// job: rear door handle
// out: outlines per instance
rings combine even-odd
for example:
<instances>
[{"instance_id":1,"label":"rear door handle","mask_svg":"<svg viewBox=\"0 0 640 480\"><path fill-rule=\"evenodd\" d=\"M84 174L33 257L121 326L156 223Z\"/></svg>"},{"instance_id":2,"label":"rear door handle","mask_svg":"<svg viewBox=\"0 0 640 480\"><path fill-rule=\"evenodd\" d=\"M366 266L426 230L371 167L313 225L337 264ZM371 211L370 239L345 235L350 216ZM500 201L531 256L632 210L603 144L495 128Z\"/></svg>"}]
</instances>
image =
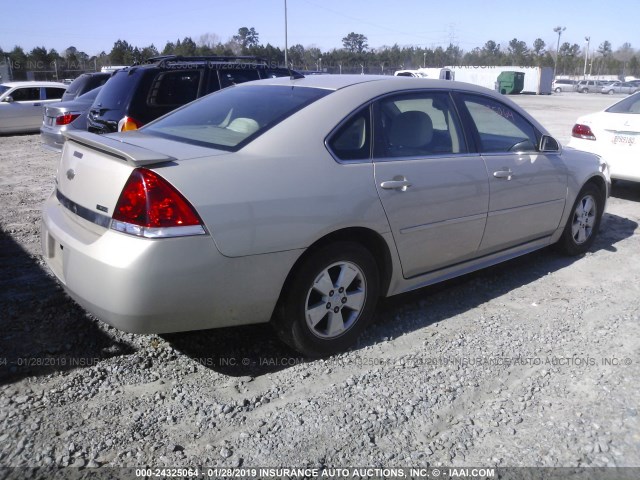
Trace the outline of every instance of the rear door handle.
<instances>
[{"instance_id":1,"label":"rear door handle","mask_svg":"<svg viewBox=\"0 0 640 480\"><path fill-rule=\"evenodd\" d=\"M397 177L392 180L385 181L380 184L381 189L393 190L392 189L403 191L406 191L412 184L407 180L402 177Z\"/></svg>"},{"instance_id":2,"label":"rear door handle","mask_svg":"<svg viewBox=\"0 0 640 480\"><path fill-rule=\"evenodd\" d=\"M42 106L42 103L34 103L33 106Z\"/></svg>"},{"instance_id":3,"label":"rear door handle","mask_svg":"<svg viewBox=\"0 0 640 480\"><path fill-rule=\"evenodd\" d=\"M493 174L494 177L500 179L504 179L511 180L511 179L514 175L510 168L506 170L502 170L496 171Z\"/></svg>"}]
</instances>

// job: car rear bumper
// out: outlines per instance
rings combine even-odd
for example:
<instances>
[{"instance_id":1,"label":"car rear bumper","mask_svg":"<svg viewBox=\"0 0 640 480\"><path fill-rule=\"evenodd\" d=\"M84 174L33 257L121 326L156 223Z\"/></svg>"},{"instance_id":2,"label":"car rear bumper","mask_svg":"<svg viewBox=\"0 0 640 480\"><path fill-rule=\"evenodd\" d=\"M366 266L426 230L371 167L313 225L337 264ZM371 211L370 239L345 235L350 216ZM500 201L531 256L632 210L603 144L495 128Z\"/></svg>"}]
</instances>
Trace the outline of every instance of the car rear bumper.
<instances>
[{"instance_id":1,"label":"car rear bumper","mask_svg":"<svg viewBox=\"0 0 640 480\"><path fill-rule=\"evenodd\" d=\"M42 146L48 150L52 150L57 152L61 152L65 141L65 139L61 131L59 130L54 131L45 127L40 127L40 134L42 142Z\"/></svg>"},{"instance_id":2,"label":"car rear bumper","mask_svg":"<svg viewBox=\"0 0 640 480\"><path fill-rule=\"evenodd\" d=\"M44 204L41 228L41 246L46 263L73 299L95 316L118 329L135 333L166 333L265 322L269 321L288 272L301 251L295 251L236 258L225 257L219 253L209 235L164 239L146 239L88 225L61 206L53 194Z\"/></svg>"}]
</instances>

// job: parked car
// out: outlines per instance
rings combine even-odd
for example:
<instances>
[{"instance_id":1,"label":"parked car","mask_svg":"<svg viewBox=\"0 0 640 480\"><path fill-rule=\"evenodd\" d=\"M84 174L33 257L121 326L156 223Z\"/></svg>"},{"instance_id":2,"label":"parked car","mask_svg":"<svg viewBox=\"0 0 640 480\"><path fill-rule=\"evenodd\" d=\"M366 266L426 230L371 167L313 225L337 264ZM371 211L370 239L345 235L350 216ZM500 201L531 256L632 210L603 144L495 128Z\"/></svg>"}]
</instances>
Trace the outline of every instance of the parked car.
<instances>
[{"instance_id":1,"label":"parked car","mask_svg":"<svg viewBox=\"0 0 640 480\"><path fill-rule=\"evenodd\" d=\"M566 92L571 92L575 90L575 84L578 83L574 80L564 79L556 79L553 83L552 88L555 93Z\"/></svg>"},{"instance_id":2,"label":"parked car","mask_svg":"<svg viewBox=\"0 0 640 480\"><path fill-rule=\"evenodd\" d=\"M63 132L75 129L86 130L86 115L102 87L98 87L70 101L64 101L48 105L44 107L44 113L42 123L40 130L43 147L54 151L61 152L65 139Z\"/></svg>"},{"instance_id":3,"label":"parked car","mask_svg":"<svg viewBox=\"0 0 640 480\"><path fill-rule=\"evenodd\" d=\"M640 87L637 87L631 83L625 82L613 82L613 83L603 86L601 90L601 93L607 94L622 93L626 94L630 94L634 93L640 89Z\"/></svg>"},{"instance_id":4,"label":"parked car","mask_svg":"<svg viewBox=\"0 0 640 480\"><path fill-rule=\"evenodd\" d=\"M82 74L70 83L62 98L62 102L70 101L104 84L108 80L112 73L94 72L96 73L88 73Z\"/></svg>"},{"instance_id":5,"label":"parked car","mask_svg":"<svg viewBox=\"0 0 640 480\"><path fill-rule=\"evenodd\" d=\"M86 132L70 133L57 171L56 188L43 207L42 244L47 264L75 300L106 323L130 332L173 332L271 321L279 335L298 351L311 356L327 355L348 348L372 319L378 297L398 294L473 271L556 243L568 254L582 254L591 248L609 193L606 165L595 155L561 147L538 122L509 99L482 87L458 82L401 77L348 75L316 75L300 79L280 78L240 84L206 96L136 131L99 136Z\"/></svg>"},{"instance_id":6,"label":"parked car","mask_svg":"<svg viewBox=\"0 0 640 480\"><path fill-rule=\"evenodd\" d=\"M572 137L568 145L575 148L600 155L608 164L610 171L610 176L614 179L621 179L640 182L640 91L619 101L603 111L578 118L572 130Z\"/></svg>"},{"instance_id":7,"label":"parked car","mask_svg":"<svg viewBox=\"0 0 640 480\"><path fill-rule=\"evenodd\" d=\"M10 82L0 84L0 133L22 133L38 131L42 122L43 111L42 107L50 103L59 102L67 86L62 83L54 82L38 82L26 81L24 82Z\"/></svg>"},{"instance_id":8,"label":"parked car","mask_svg":"<svg viewBox=\"0 0 640 480\"><path fill-rule=\"evenodd\" d=\"M603 85L603 82L598 80L580 80L575 86L575 91L582 93L595 93L600 91Z\"/></svg>"},{"instance_id":9,"label":"parked car","mask_svg":"<svg viewBox=\"0 0 640 480\"><path fill-rule=\"evenodd\" d=\"M266 62L254 57L192 57L167 56L151 59L148 64L125 68L115 72L96 99L88 115L88 130L94 133L105 133L134 130L167 113L195 99L228 86L252 80L277 76L290 76L291 71L281 68L271 68Z\"/></svg>"}]
</instances>

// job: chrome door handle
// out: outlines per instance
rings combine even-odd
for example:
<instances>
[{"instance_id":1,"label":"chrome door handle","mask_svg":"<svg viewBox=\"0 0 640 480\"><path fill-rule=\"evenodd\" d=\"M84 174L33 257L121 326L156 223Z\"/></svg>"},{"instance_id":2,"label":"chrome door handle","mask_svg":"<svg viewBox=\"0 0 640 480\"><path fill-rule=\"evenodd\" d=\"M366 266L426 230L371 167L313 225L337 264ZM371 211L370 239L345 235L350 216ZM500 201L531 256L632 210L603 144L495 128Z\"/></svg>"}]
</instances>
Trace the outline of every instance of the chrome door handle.
<instances>
[{"instance_id":1,"label":"chrome door handle","mask_svg":"<svg viewBox=\"0 0 640 480\"><path fill-rule=\"evenodd\" d=\"M42 103L34 103L33 106L42 106Z\"/></svg>"},{"instance_id":2,"label":"chrome door handle","mask_svg":"<svg viewBox=\"0 0 640 480\"><path fill-rule=\"evenodd\" d=\"M514 175L510 168L506 170L494 171L493 175L495 178L504 179L510 180Z\"/></svg>"},{"instance_id":3,"label":"chrome door handle","mask_svg":"<svg viewBox=\"0 0 640 480\"><path fill-rule=\"evenodd\" d=\"M410 188L412 184L406 179L401 180L393 180L385 181L380 184L381 189L389 189L387 190L396 189L402 191L406 191L409 186Z\"/></svg>"}]
</instances>

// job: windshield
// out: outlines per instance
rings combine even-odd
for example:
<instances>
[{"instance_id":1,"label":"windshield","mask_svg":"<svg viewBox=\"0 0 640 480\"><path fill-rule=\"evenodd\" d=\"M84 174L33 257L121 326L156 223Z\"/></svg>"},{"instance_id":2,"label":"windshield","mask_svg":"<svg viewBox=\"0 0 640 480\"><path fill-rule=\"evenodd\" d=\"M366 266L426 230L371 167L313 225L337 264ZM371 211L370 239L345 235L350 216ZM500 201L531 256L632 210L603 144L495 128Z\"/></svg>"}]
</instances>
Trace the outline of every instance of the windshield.
<instances>
[{"instance_id":1,"label":"windshield","mask_svg":"<svg viewBox=\"0 0 640 480\"><path fill-rule=\"evenodd\" d=\"M6 86L4 85L0 85L0 95L1 95L10 89L11 87Z\"/></svg>"},{"instance_id":2,"label":"windshield","mask_svg":"<svg viewBox=\"0 0 640 480\"><path fill-rule=\"evenodd\" d=\"M611 113L640 114L640 92L625 98L619 102L613 105L604 111Z\"/></svg>"},{"instance_id":3,"label":"windshield","mask_svg":"<svg viewBox=\"0 0 640 480\"><path fill-rule=\"evenodd\" d=\"M267 130L299 110L330 93L330 90L289 86L254 85L228 88L202 98L150 124L142 130L146 133L188 143L231 151L235 151L259 136Z\"/></svg>"}]
</instances>

